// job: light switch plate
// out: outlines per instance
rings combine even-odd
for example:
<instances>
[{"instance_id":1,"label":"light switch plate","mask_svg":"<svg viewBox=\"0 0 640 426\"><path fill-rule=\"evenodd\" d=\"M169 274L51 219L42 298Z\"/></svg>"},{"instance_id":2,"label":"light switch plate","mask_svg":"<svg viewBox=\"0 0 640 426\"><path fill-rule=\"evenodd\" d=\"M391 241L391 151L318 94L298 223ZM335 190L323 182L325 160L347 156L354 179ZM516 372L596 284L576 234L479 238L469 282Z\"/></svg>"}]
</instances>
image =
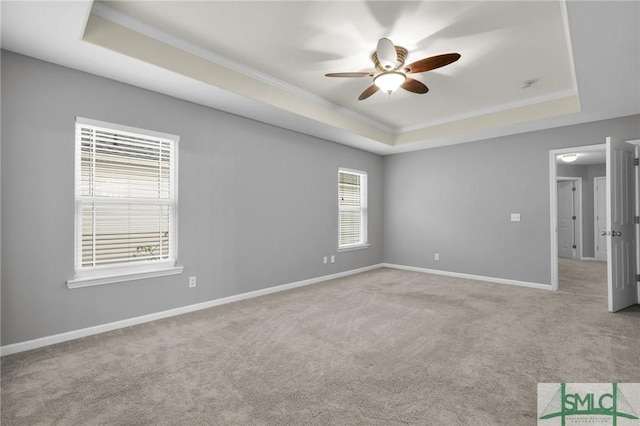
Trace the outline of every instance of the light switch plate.
<instances>
[{"instance_id":1,"label":"light switch plate","mask_svg":"<svg viewBox=\"0 0 640 426\"><path fill-rule=\"evenodd\" d=\"M520 220L520 214L518 213L511 213L511 221L514 222L519 222Z\"/></svg>"}]
</instances>

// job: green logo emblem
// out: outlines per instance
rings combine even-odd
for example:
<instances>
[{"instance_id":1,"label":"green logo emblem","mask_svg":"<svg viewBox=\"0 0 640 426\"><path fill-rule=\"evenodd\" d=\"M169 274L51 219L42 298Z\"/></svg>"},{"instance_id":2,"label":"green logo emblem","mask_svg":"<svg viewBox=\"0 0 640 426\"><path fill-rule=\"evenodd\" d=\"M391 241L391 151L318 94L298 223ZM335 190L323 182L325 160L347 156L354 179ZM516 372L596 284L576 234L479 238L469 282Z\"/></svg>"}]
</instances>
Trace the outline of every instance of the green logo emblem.
<instances>
[{"instance_id":1,"label":"green logo emblem","mask_svg":"<svg viewBox=\"0 0 640 426\"><path fill-rule=\"evenodd\" d=\"M573 391L567 391L567 384L561 383L559 387L540 415L539 420L559 418L562 426L566 426L567 418L574 416L582 416L581 420L573 418L571 424L611 424L617 426L619 419L639 420L638 416L628 399L620 390L617 383L608 384L610 390L604 390L596 384L575 384ZM538 424L545 425L544 421ZM598 417L602 421L597 421Z\"/></svg>"}]
</instances>

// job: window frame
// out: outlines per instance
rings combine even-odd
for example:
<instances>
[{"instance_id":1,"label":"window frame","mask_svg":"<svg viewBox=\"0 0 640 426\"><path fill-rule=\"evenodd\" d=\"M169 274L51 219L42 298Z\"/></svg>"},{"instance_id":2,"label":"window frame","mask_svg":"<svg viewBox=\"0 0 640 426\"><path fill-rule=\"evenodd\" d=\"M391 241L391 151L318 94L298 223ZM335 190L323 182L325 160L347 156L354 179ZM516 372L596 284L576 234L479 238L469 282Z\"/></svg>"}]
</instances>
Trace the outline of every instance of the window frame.
<instances>
[{"instance_id":1,"label":"window frame","mask_svg":"<svg viewBox=\"0 0 640 426\"><path fill-rule=\"evenodd\" d=\"M177 266L178 252L178 156L179 136L160 132L80 117L76 117L74 128L74 253L74 278L67 281L68 288L76 288L106 284L141 279L179 274L183 272L183 267ZM164 139L171 142L171 168L170 183L173 194L172 201L169 205L169 229L171 229L169 245L169 258L165 260L134 263L121 262L111 265L102 265L87 267L82 267L82 204L90 201L83 201L79 193L81 182L81 165L80 142L78 130L80 126L93 127L115 132L130 133L150 138ZM125 204L136 204L136 202L127 202L127 198L117 198Z\"/></svg>"},{"instance_id":2,"label":"window frame","mask_svg":"<svg viewBox=\"0 0 640 426\"><path fill-rule=\"evenodd\" d=\"M368 175L366 171L363 171L349 168L339 167L338 170L338 228L337 239L338 237L337 251L339 252L363 249L371 247L368 241ZM361 211L360 241L356 243L340 245L341 226L340 219L340 211L354 209L345 209L340 206L339 195L340 197L340 175L343 173L361 176L360 177L360 195L361 205L357 209Z\"/></svg>"}]
</instances>

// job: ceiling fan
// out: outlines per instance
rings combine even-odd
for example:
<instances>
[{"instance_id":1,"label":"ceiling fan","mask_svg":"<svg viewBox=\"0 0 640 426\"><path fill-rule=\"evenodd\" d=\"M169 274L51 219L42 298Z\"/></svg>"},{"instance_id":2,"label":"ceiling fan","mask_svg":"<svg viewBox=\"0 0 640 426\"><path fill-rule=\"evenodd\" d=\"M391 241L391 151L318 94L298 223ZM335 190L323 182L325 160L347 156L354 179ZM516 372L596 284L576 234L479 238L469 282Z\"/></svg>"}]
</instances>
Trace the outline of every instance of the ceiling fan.
<instances>
[{"instance_id":1,"label":"ceiling fan","mask_svg":"<svg viewBox=\"0 0 640 426\"><path fill-rule=\"evenodd\" d=\"M376 50L372 53L371 58L377 71L367 72L353 72L331 73L325 74L326 77L343 77L348 78L373 77L373 84L363 91L358 99L363 101L381 89L390 94L400 87L414 93L423 94L428 92L428 87L418 80L408 77L407 74L420 73L446 66L458 60L462 56L457 53L449 53L421 59L408 65L404 65L408 52L406 48L394 45L390 39L383 38L378 41Z\"/></svg>"}]
</instances>

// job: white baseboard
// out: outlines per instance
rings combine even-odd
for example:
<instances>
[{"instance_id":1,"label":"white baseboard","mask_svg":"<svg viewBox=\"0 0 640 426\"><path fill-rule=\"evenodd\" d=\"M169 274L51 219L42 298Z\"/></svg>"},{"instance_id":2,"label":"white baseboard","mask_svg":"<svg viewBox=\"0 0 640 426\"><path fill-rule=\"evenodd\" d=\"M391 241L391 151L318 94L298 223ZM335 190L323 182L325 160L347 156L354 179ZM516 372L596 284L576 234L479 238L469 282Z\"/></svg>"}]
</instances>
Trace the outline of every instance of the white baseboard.
<instances>
[{"instance_id":1,"label":"white baseboard","mask_svg":"<svg viewBox=\"0 0 640 426\"><path fill-rule=\"evenodd\" d=\"M382 268L382 263L361 268L290 283L204 302L163 311L100 325L44 337L22 342L7 345L0 347L0 357L51 345L135 325L209 308L229 303L287 290L295 288L318 283L355 274L375 269Z\"/></svg>"},{"instance_id":2,"label":"white baseboard","mask_svg":"<svg viewBox=\"0 0 640 426\"><path fill-rule=\"evenodd\" d=\"M491 277L481 276L469 274L438 270L423 268L402 265L383 263L382 266L388 268L398 269L447 276L475 280L490 282L494 283L512 285L537 289L546 290L552 290L551 285L547 284L535 283L515 280Z\"/></svg>"},{"instance_id":3,"label":"white baseboard","mask_svg":"<svg viewBox=\"0 0 640 426\"><path fill-rule=\"evenodd\" d=\"M594 257L584 257L584 256L579 260L595 261L596 261L596 258Z\"/></svg>"}]
</instances>

